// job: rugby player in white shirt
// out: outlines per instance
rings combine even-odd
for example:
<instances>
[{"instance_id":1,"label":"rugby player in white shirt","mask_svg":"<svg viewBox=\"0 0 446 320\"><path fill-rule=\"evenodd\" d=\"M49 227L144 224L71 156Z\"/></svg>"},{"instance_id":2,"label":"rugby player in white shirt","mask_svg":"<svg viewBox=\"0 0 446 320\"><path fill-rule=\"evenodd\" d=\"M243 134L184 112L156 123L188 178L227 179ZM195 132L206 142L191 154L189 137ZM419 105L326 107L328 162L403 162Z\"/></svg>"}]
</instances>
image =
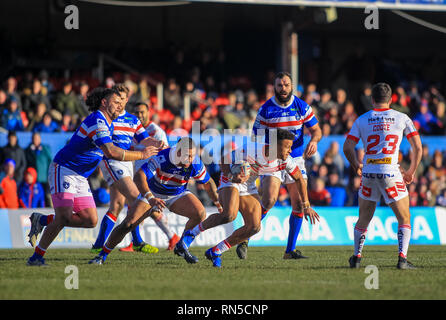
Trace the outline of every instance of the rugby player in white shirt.
<instances>
[{"instance_id":1,"label":"rugby player in white shirt","mask_svg":"<svg viewBox=\"0 0 446 320\"><path fill-rule=\"evenodd\" d=\"M385 201L391 208L395 214L398 221L398 236L399 252L397 269L414 269L414 265L407 261L407 255L411 233L409 199L406 185L412 183L414 179L414 175L422 157L422 146L420 137L411 119L406 115L390 108L392 91L389 85L385 83L378 83L372 87L372 102L374 109L360 116L354 123L350 132L347 137L343 147L345 155L354 171L363 178L359 192L359 217L354 230L354 255L349 258L350 268L359 268L368 226L374 214L377 203L382 195ZM399 148L404 135L407 138L413 151L409 169L403 173L398 163ZM363 143L365 152L363 163L359 162L356 155L355 148L360 139Z\"/></svg>"}]
</instances>

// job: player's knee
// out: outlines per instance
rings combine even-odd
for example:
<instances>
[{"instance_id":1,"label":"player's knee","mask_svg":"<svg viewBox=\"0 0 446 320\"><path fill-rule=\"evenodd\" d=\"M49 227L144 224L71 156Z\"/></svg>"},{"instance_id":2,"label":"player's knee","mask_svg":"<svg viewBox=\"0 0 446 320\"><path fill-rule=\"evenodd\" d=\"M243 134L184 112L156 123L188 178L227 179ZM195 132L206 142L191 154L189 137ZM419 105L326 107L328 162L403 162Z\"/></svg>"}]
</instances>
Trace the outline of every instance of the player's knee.
<instances>
[{"instance_id":1,"label":"player's knee","mask_svg":"<svg viewBox=\"0 0 446 320\"><path fill-rule=\"evenodd\" d=\"M116 217L117 217L124 207L125 201L118 200L116 203L114 203L110 209L111 213Z\"/></svg>"},{"instance_id":2,"label":"player's knee","mask_svg":"<svg viewBox=\"0 0 446 320\"><path fill-rule=\"evenodd\" d=\"M236 217L236 215L232 214L228 213L230 214L223 214L220 216L221 220L221 224L224 224L234 221Z\"/></svg>"},{"instance_id":3,"label":"player's knee","mask_svg":"<svg viewBox=\"0 0 446 320\"><path fill-rule=\"evenodd\" d=\"M205 220L206 216L206 211L204 210L200 211L199 211L197 215L197 219L201 222L201 221Z\"/></svg>"},{"instance_id":4,"label":"player's knee","mask_svg":"<svg viewBox=\"0 0 446 320\"><path fill-rule=\"evenodd\" d=\"M276 198L265 198L267 199L262 199L262 204L263 208L267 210L271 209L274 205L276 201Z\"/></svg>"},{"instance_id":5,"label":"player's knee","mask_svg":"<svg viewBox=\"0 0 446 320\"><path fill-rule=\"evenodd\" d=\"M96 227L98 220L97 216L92 216L88 217L85 221L85 224L84 224L86 228L92 228Z\"/></svg>"},{"instance_id":6,"label":"player's knee","mask_svg":"<svg viewBox=\"0 0 446 320\"><path fill-rule=\"evenodd\" d=\"M248 227L248 230L249 236L252 236L256 234L260 231L261 227L261 225L259 224L253 224Z\"/></svg>"}]
</instances>

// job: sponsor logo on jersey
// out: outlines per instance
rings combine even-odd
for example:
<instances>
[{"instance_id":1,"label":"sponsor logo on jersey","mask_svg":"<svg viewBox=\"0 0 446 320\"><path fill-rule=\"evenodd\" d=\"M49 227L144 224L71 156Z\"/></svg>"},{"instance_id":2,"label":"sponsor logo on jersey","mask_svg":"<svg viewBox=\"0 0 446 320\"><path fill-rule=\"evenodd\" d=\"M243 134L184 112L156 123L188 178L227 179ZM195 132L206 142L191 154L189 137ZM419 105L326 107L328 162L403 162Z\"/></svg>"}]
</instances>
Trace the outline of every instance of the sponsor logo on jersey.
<instances>
[{"instance_id":1,"label":"sponsor logo on jersey","mask_svg":"<svg viewBox=\"0 0 446 320\"><path fill-rule=\"evenodd\" d=\"M394 124L395 122L395 118L393 117L379 116L375 116L377 117L371 117L367 119L369 124L386 123Z\"/></svg>"},{"instance_id":2,"label":"sponsor logo on jersey","mask_svg":"<svg viewBox=\"0 0 446 320\"><path fill-rule=\"evenodd\" d=\"M391 162L392 158L388 157L384 158L376 159L367 159L367 164L391 164Z\"/></svg>"},{"instance_id":3,"label":"sponsor logo on jersey","mask_svg":"<svg viewBox=\"0 0 446 320\"><path fill-rule=\"evenodd\" d=\"M362 176L366 178L373 179L378 179L391 178L395 176L395 174L383 173L385 174L381 173L376 174L374 173L363 173Z\"/></svg>"},{"instance_id":4,"label":"sponsor logo on jersey","mask_svg":"<svg viewBox=\"0 0 446 320\"><path fill-rule=\"evenodd\" d=\"M109 136L109 134L108 130L97 130L96 136L98 137L96 138L101 138Z\"/></svg>"}]
</instances>

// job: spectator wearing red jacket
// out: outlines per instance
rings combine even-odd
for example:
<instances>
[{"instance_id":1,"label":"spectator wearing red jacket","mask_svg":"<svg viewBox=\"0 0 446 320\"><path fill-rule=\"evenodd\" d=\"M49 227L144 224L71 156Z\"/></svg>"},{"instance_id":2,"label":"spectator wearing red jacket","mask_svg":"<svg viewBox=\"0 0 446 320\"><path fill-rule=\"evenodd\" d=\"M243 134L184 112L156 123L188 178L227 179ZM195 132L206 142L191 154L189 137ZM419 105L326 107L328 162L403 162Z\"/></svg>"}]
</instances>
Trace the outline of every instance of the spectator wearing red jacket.
<instances>
[{"instance_id":1,"label":"spectator wearing red jacket","mask_svg":"<svg viewBox=\"0 0 446 320\"><path fill-rule=\"evenodd\" d=\"M17 209L19 208L19 203L17 193L17 185L15 179L14 181L15 161L12 159L6 159L4 166L4 171L0 175L0 208Z\"/></svg>"},{"instance_id":2,"label":"spectator wearing red jacket","mask_svg":"<svg viewBox=\"0 0 446 320\"><path fill-rule=\"evenodd\" d=\"M330 205L331 201L331 196L327 189L325 187L325 183L323 179L319 178L317 178L314 182L309 194L309 199L311 203L315 206L326 206Z\"/></svg>"}]
</instances>

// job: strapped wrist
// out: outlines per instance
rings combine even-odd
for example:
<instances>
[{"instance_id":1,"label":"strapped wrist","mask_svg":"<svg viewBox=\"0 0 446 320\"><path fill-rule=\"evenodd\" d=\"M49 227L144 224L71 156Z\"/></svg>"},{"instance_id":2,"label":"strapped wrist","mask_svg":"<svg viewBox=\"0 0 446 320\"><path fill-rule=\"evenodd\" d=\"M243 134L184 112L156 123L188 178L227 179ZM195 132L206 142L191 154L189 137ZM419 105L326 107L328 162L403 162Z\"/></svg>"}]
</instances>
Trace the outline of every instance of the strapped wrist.
<instances>
[{"instance_id":1,"label":"strapped wrist","mask_svg":"<svg viewBox=\"0 0 446 320\"><path fill-rule=\"evenodd\" d=\"M144 194L144 198L145 198L149 201L154 198L155 198L153 194L149 191Z\"/></svg>"},{"instance_id":2,"label":"strapped wrist","mask_svg":"<svg viewBox=\"0 0 446 320\"><path fill-rule=\"evenodd\" d=\"M310 206L310 202L308 201L301 203L301 209L304 210L308 209L312 206Z\"/></svg>"}]
</instances>

